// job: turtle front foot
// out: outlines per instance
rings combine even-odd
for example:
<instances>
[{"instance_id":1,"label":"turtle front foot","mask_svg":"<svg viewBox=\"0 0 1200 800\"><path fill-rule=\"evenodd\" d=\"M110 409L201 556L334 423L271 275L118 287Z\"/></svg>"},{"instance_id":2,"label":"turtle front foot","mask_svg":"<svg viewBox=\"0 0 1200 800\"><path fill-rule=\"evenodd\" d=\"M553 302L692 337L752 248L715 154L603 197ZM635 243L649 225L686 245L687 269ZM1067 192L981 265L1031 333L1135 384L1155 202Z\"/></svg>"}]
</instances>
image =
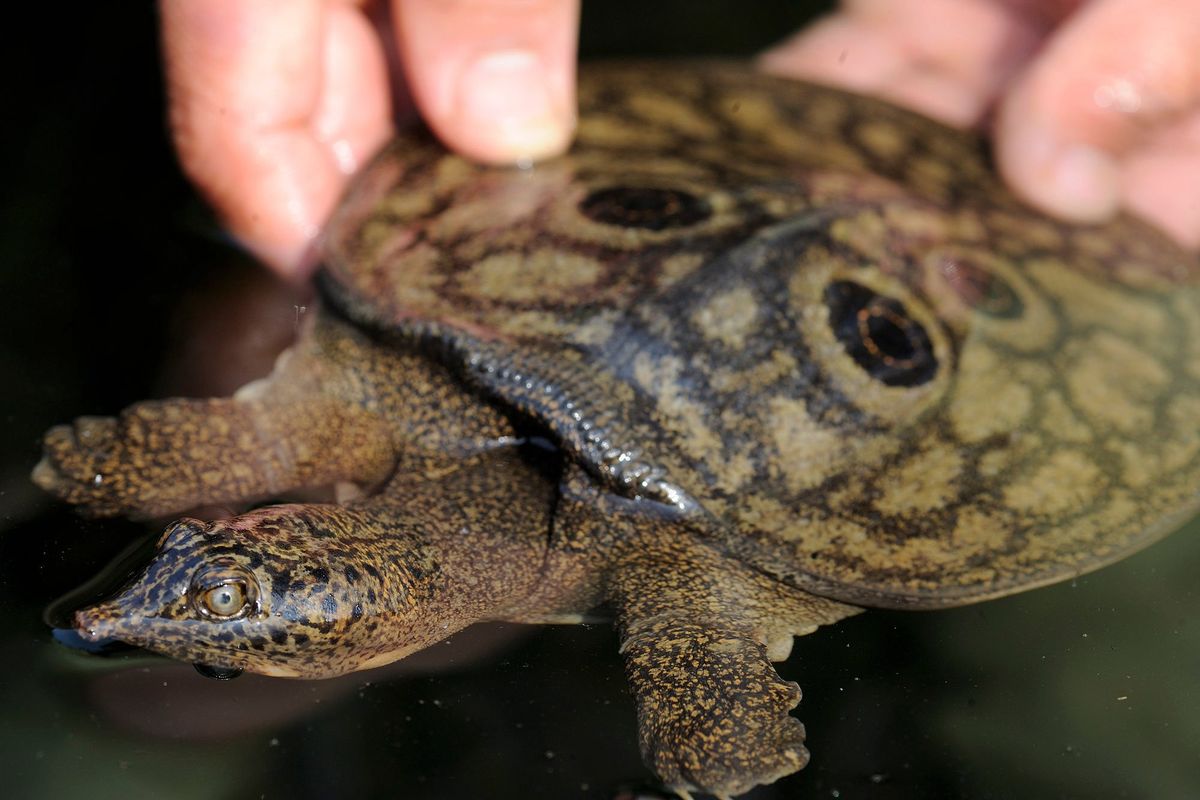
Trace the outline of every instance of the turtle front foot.
<instances>
[{"instance_id":1,"label":"turtle front foot","mask_svg":"<svg viewBox=\"0 0 1200 800\"><path fill-rule=\"evenodd\" d=\"M685 797L691 790L728 798L802 769L808 761L803 723L788 714L799 702L802 693L796 683L782 680L768 661L765 647L751 638L717 627L678 620L651 622L628 634L623 647L627 674L638 701L640 743L643 756L665 784Z\"/></svg>"},{"instance_id":2,"label":"turtle front foot","mask_svg":"<svg viewBox=\"0 0 1200 800\"><path fill-rule=\"evenodd\" d=\"M263 459L257 453L267 451L255 429L255 417L230 399L176 399L138 403L125 409L118 417L80 417L70 424L56 426L47 432L43 441L43 457L31 475L36 485L94 517L123 515L150 517L179 512L206 503L216 503L254 497L262 491Z\"/></svg>"},{"instance_id":3,"label":"turtle front foot","mask_svg":"<svg viewBox=\"0 0 1200 800\"><path fill-rule=\"evenodd\" d=\"M119 436L117 419L109 417L80 417L71 424L54 426L45 434L43 442L43 457L33 470L32 479L42 489L94 516L115 516L130 509L129 487L118 466L125 461Z\"/></svg>"}]
</instances>

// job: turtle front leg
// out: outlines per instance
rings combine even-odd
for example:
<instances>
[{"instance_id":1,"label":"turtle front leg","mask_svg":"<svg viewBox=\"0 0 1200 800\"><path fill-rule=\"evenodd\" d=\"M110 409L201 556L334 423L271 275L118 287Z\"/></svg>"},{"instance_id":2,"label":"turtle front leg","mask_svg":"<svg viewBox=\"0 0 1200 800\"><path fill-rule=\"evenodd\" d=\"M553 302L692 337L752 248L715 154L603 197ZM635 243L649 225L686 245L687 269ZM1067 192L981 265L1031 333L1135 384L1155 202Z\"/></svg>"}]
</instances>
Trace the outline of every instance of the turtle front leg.
<instances>
[{"instance_id":1,"label":"turtle front leg","mask_svg":"<svg viewBox=\"0 0 1200 800\"><path fill-rule=\"evenodd\" d=\"M37 485L95 516L127 515L148 518L183 511L198 505L265 499L293 489L350 481L369 485L385 478L393 467L395 440L385 413L380 413L378 385L397 380L396 356L339 322L326 319L304 331L296 345L281 357L272 374L243 388L232 398L160 400L134 404L115 417L81 417L72 424L55 426L44 437L44 456L32 474Z\"/></svg>"},{"instance_id":2,"label":"turtle front leg","mask_svg":"<svg viewBox=\"0 0 1200 800\"><path fill-rule=\"evenodd\" d=\"M235 398L173 399L138 403L122 411L118 417L81 417L72 424L53 427L44 437L44 456L32 474L37 485L92 515L150 517L179 512L199 505L262 499L300 487L325 485L340 480L376 481L385 477L394 459L384 426L363 415L347 414L339 404L315 397L291 402L248 401Z\"/></svg>"},{"instance_id":3,"label":"turtle front leg","mask_svg":"<svg viewBox=\"0 0 1200 800\"><path fill-rule=\"evenodd\" d=\"M808 761L803 724L789 714L802 697L798 685L780 678L769 661L786 659L793 637L858 612L854 607L812 596L779 584L706 546L679 534L661 541L681 540L677 548L644 551L617 565L610 581L610 598L617 609L627 676L637 700L640 745L644 760L670 788L685 796L691 789L728 798L801 769Z\"/></svg>"}]
</instances>

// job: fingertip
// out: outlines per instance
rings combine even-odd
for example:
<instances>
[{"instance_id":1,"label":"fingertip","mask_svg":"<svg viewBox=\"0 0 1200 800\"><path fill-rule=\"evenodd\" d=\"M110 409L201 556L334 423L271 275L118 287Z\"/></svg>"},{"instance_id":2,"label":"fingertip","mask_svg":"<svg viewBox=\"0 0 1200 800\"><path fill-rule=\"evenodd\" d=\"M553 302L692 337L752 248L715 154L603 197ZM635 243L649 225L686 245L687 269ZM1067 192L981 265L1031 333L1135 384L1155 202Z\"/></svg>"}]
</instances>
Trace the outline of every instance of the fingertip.
<instances>
[{"instance_id":1,"label":"fingertip","mask_svg":"<svg viewBox=\"0 0 1200 800\"><path fill-rule=\"evenodd\" d=\"M1175 213L1177 194L1189 192L1184 171L1174 176L1176 191L1161 191L1170 181L1161 175L1149 184L1156 187L1156 195L1139 195L1136 164L1148 153L1163 153L1166 163L1183 163L1192 144L1173 154L1162 147L1163 139L1185 125L1200 101L1200 83L1194 79L1200 62L1200 7L1192 0L1162 0L1151 15L1135 0L1100 0L1082 6L1063 23L1016 82L1000 106L996 130L996 155L1001 172L1019 194L1052 214L1079 221L1097 221L1112 215L1119 205L1130 206L1132 190L1137 200L1132 206L1156 222Z\"/></svg>"},{"instance_id":2,"label":"fingertip","mask_svg":"<svg viewBox=\"0 0 1200 800\"><path fill-rule=\"evenodd\" d=\"M863 92L871 92L886 84L889 78L903 69L903 57L893 41L886 36L843 13L822 18L760 54L756 62L759 69L783 77L812 80Z\"/></svg>"},{"instance_id":3,"label":"fingertip","mask_svg":"<svg viewBox=\"0 0 1200 800\"><path fill-rule=\"evenodd\" d=\"M1093 147L1083 144L1066 144L1047 161L1044 168L1048 176L1048 190L1051 197L1050 202L1058 206L1064 215L1081 219L1096 220L1107 218L1116 212L1119 200L1119 171L1112 155Z\"/></svg>"},{"instance_id":4,"label":"fingertip","mask_svg":"<svg viewBox=\"0 0 1200 800\"><path fill-rule=\"evenodd\" d=\"M1133 213L1159 228L1186 248L1200 251L1200 151L1190 147L1174 147L1167 141L1162 146L1134 155L1123 170L1123 188L1126 207Z\"/></svg>"},{"instance_id":5,"label":"fingertip","mask_svg":"<svg viewBox=\"0 0 1200 800\"><path fill-rule=\"evenodd\" d=\"M995 151L999 170L1012 189L1027 202L1057 217L1080 222L1097 222L1112 217L1120 202L1120 175L1117 161L1113 154L1086 142L1073 141L1055 128L1051 121L1030 108L1021 96L1013 95L1002 105L996 131Z\"/></svg>"},{"instance_id":6,"label":"fingertip","mask_svg":"<svg viewBox=\"0 0 1200 800\"><path fill-rule=\"evenodd\" d=\"M292 283L303 283L316 271L319 261L314 238L300 241L293 240L283 241L242 241L243 245L274 274Z\"/></svg>"},{"instance_id":7,"label":"fingertip","mask_svg":"<svg viewBox=\"0 0 1200 800\"><path fill-rule=\"evenodd\" d=\"M407 77L416 105L427 123L449 147L471 158L488 163L516 163L545 158L561 153L569 146L575 123L575 80L579 0L526 0L520 3L479 0L468 4L444 3L437 0L396 0L396 28Z\"/></svg>"},{"instance_id":8,"label":"fingertip","mask_svg":"<svg viewBox=\"0 0 1200 800\"><path fill-rule=\"evenodd\" d=\"M560 154L569 146L574 127L573 78L554 75L536 52L518 49L504 49L480 55L463 66L455 82L454 99L446 116L431 121L450 146L470 157L488 163L510 163L537 160Z\"/></svg>"},{"instance_id":9,"label":"fingertip","mask_svg":"<svg viewBox=\"0 0 1200 800\"><path fill-rule=\"evenodd\" d=\"M254 181L241 185L236 192L210 195L214 206L220 210L225 225L237 242L277 275L290 281L302 282L314 273L319 261L319 239L322 226L340 196L347 177L335 167L321 146L306 139L303 134L283 133L262 148L269 153L283 153L287 157L244 164L246 172L256 176Z\"/></svg>"}]
</instances>

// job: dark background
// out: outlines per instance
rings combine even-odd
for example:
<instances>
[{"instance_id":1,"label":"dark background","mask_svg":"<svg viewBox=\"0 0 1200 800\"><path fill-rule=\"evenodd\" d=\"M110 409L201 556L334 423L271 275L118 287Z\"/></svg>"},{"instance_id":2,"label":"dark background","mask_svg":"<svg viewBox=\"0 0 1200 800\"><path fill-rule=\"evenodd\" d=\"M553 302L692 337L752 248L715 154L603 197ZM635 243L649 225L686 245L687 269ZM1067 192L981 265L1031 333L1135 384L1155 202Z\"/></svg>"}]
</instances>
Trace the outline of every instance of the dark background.
<instances>
[{"instance_id":1,"label":"dark background","mask_svg":"<svg viewBox=\"0 0 1200 800\"><path fill-rule=\"evenodd\" d=\"M0 685L0 789L6 797L323 798L327 797L508 798L608 798L648 780L636 753L633 713L612 634L606 627L480 626L390 672L317 683L244 678L227 684L206 681L188 667L145 656L93 658L55 644L41 615L49 602L80 584L150 527L124 521L85 521L39 494L27 480L43 429L82 413L109 413L146 396L221 391L262 368L263 358L286 338L299 296L275 285L230 245L177 171L165 136L153 6L148 1L96 4L26 4L27 19L3 31L3 189L0 200L0 583L0 649L6 669ZM802 774L751 794L755 798L1189 797L1200 790L1200 595L1200 527L1190 529L1114 568L1053 588L966 609L920 614L873 612L800 640L781 672L805 688L801 708L815 760ZM797 2L592 2L584 7L584 54L748 54L793 31L812 11Z\"/></svg>"}]
</instances>

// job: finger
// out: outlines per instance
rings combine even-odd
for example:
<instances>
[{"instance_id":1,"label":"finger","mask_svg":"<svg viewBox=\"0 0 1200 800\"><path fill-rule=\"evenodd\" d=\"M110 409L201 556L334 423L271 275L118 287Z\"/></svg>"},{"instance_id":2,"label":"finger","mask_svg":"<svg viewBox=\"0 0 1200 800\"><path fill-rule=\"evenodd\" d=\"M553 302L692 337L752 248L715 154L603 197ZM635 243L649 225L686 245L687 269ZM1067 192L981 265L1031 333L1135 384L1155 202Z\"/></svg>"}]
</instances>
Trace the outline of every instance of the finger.
<instances>
[{"instance_id":1,"label":"finger","mask_svg":"<svg viewBox=\"0 0 1200 800\"><path fill-rule=\"evenodd\" d=\"M1144 147L1139 148L1126 157L1122 169L1122 206L1157 225L1186 247L1200 250L1200 111L1179 125L1173 126Z\"/></svg>"},{"instance_id":2,"label":"finger","mask_svg":"<svg viewBox=\"0 0 1200 800\"><path fill-rule=\"evenodd\" d=\"M760 64L770 72L825 82L885 98L958 126L975 124L1002 87L1035 48L1047 24L1015 2L988 0L846 0L841 10L764 54Z\"/></svg>"},{"instance_id":3,"label":"finger","mask_svg":"<svg viewBox=\"0 0 1200 800\"><path fill-rule=\"evenodd\" d=\"M410 89L420 111L433 130L452 148L485 163L510 163L547 157L564 151L569 143L575 120L575 69L579 0L394 0L397 37Z\"/></svg>"},{"instance_id":4,"label":"finger","mask_svg":"<svg viewBox=\"0 0 1200 800\"><path fill-rule=\"evenodd\" d=\"M1182 198L1194 208L1199 187L1175 179L1173 200L1166 191L1157 199L1147 193L1147 183L1162 186L1174 165L1183 171L1194 170L1197 143L1181 148L1170 133L1200 111L1200 5L1193 0L1158 0L1151 14L1140 0L1099 0L1083 8L1059 30L1041 55L1019 79L1000 107L996 130L996 154L1001 171L1017 191L1034 204L1060 216L1088 222L1103 219L1137 196L1138 212L1161 224L1181 225Z\"/></svg>"},{"instance_id":5,"label":"finger","mask_svg":"<svg viewBox=\"0 0 1200 800\"><path fill-rule=\"evenodd\" d=\"M392 133L385 64L378 38L354 3L311 0L160 0L171 128L183 168L207 196L236 237L282 275L300 275L314 263L311 244L339 194L348 175Z\"/></svg>"}]
</instances>

